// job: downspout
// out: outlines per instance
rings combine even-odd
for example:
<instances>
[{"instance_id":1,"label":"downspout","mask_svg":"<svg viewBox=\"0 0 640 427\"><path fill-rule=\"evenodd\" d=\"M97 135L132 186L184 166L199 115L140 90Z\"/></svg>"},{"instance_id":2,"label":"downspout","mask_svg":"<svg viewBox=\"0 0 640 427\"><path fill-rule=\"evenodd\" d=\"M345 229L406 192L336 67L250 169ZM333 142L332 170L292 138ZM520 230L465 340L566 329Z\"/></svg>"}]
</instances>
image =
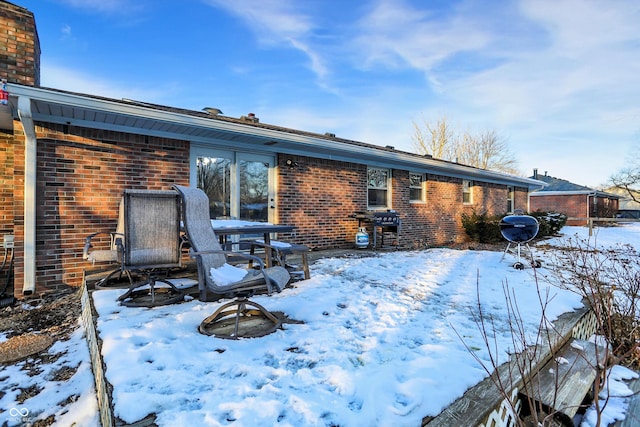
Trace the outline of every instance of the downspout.
<instances>
[{"instance_id":1,"label":"downspout","mask_svg":"<svg viewBox=\"0 0 640 427\"><path fill-rule=\"evenodd\" d=\"M36 267L36 182L37 156L37 146L35 128L31 108L31 99L21 95L18 99L18 116L20 119L25 136L25 162L24 185L24 272L23 295L30 295L34 293L35 289Z\"/></svg>"}]
</instances>

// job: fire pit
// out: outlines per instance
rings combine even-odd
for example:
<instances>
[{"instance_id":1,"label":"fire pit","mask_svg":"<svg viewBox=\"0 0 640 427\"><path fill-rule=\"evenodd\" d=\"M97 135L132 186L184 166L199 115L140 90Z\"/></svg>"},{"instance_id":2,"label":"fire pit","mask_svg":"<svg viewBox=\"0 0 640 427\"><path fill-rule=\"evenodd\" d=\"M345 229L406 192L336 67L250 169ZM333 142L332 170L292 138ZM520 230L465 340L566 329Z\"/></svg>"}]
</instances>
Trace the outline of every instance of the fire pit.
<instances>
[{"instance_id":1,"label":"fire pit","mask_svg":"<svg viewBox=\"0 0 640 427\"><path fill-rule=\"evenodd\" d=\"M535 268L542 266L540 260L535 260L528 242L535 238L539 230L539 224L536 218L526 215L515 214L506 216L500 221L499 226L501 234L509 243L503 254L502 260L507 252L511 253L516 257L516 261L512 266L517 269L524 269L524 265L521 260L521 252L527 252L531 259L531 266ZM513 243L515 247L510 247Z\"/></svg>"}]
</instances>

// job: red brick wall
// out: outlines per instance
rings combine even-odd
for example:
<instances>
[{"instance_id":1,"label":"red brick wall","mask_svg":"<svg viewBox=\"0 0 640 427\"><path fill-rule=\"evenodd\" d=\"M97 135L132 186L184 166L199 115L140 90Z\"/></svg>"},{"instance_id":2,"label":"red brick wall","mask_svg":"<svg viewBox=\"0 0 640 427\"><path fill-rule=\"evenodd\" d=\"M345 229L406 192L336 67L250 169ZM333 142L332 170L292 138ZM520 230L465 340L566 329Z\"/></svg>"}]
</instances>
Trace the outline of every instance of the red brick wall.
<instances>
[{"instance_id":1,"label":"red brick wall","mask_svg":"<svg viewBox=\"0 0 640 427\"><path fill-rule=\"evenodd\" d=\"M0 132L0 164L4 166L0 170L0 240L3 234L13 234L14 218L13 206L14 170L14 162L13 135L6 133Z\"/></svg>"},{"instance_id":2,"label":"red brick wall","mask_svg":"<svg viewBox=\"0 0 640 427\"><path fill-rule=\"evenodd\" d=\"M351 217L356 211L367 211L367 165L315 159L302 156L281 155L278 162L279 168L278 197L280 222L293 224L297 227L295 233L284 238L319 249L340 248L353 248L358 221ZM478 183L474 186L473 205L462 205L462 179L428 174L426 184L426 203L411 202L409 192L409 171L392 170L392 209L396 210L402 220L401 233L399 237L400 246L408 248L420 248L443 245L466 240L461 224L461 213L474 209L500 215L506 211L507 186ZM519 187L516 192L516 205L526 210L527 190ZM371 236L373 232L372 223L362 222ZM287 158L298 165L292 168L286 165Z\"/></svg>"},{"instance_id":3,"label":"red brick wall","mask_svg":"<svg viewBox=\"0 0 640 427\"><path fill-rule=\"evenodd\" d=\"M169 189L173 183L189 185L189 142L136 135L53 125L45 128L36 123L37 142L36 234L36 292L53 290L62 285L78 286L81 282L83 270L91 266L81 258L85 236L97 231L114 231L117 223L118 207L122 193L126 188L153 189ZM15 281L18 287L23 283L23 216L24 138L18 130L15 141L16 155L14 201L16 249ZM15 129L21 129L20 123L14 123Z\"/></svg>"},{"instance_id":4,"label":"red brick wall","mask_svg":"<svg viewBox=\"0 0 640 427\"><path fill-rule=\"evenodd\" d=\"M531 211L547 211L563 213L569 217L578 218L613 217L617 211L618 207L618 199L609 199L609 205L607 206L603 197L598 197L594 208L593 196L589 196L586 194L578 194L574 195L552 195L534 196L530 197ZM568 220L566 225L587 225L587 220Z\"/></svg>"},{"instance_id":5,"label":"red brick wall","mask_svg":"<svg viewBox=\"0 0 640 427\"><path fill-rule=\"evenodd\" d=\"M514 203L514 209L520 209L526 212L530 212L530 208L528 202L528 188L515 188Z\"/></svg>"},{"instance_id":6,"label":"red brick wall","mask_svg":"<svg viewBox=\"0 0 640 427\"><path fill-rule=\"evenodd\" d=\"M587 204L587 195L582 194L580 195L556 195L534 196L530 197L530 201L531 211L545 211L556 212L565 214L569 217L575 217L584 218L588 213Z\"/></svg>"},{"instance_id":7,"label":"red brick wall","mask_svg":"<svg viewBox=\"0 0 640 427\"><path fill-rule=\"evenodd\" d=\"M466 239L460 224L460 215L463 211L462 196L462 180L436 175L428 174L426 184L426 195L425 202L410 202L408 193L409 179L409 172L394 170L397 183L406 189L401 200L394 200L397 204L396 209L402 217L402 227L401 244L417 249L432 246L444 245Z\"/></svg>"},{"instance_id":8,"label":"red brick wall","mask_svg":"<svg viewBox=\"0 0 640 427\"><path fill-rule=\"evenodd\" d=\"M7 78L8 82L34 86L40 86L40 46L33 13L25 9L6 2L0 2L0 78Z\"/></svg>"},{"instance_id":9,"label":"red brick wall","mask_svg":"<svg viewBox=\"0 0 640 427\"><path fill-rule=\"evenodd\" d=\"M353 247L358 221L349 217L357 211L367 211L366 178L366 165L318 159L300 156L280 155L278 159L279 172L278 188L279 222L296 225L295 233L288 237L293 241L306 244L314 248L320 249ZM298 166L291 168L286 165L287 158L293 160Z\"/></svg>"}]
</instances>

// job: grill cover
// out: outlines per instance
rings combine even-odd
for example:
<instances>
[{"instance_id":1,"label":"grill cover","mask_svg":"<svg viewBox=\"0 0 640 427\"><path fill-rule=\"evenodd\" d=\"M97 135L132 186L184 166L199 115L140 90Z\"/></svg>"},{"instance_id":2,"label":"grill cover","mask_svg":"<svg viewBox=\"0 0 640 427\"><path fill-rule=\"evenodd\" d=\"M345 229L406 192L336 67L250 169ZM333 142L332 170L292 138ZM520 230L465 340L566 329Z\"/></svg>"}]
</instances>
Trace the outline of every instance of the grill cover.
<instances>
[{"instance_id":1,"label":"grill cover","mask_svg":"<svg viewBox=\"0 0 640 427\"><path fill-rule=\"evenodd\" d=\"M505 217L500 221L499 225L502 236L508 241L516 243L525 243L535 238L539 230L539 224L535 217L525 215L510 215Z\"/></svg>"}]
</instances>

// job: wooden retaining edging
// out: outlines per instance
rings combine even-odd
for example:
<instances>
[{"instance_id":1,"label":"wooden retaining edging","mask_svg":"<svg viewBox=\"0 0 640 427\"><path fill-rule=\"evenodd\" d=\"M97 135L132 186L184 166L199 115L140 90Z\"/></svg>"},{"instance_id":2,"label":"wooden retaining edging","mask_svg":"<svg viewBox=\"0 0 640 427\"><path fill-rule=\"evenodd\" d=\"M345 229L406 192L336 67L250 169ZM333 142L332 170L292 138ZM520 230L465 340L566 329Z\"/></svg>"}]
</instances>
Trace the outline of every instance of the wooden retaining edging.
<instances>
[{"instance_id":1,"label":"wooden retaining edging","mask_svg":"<svg viewBox=\"0 0 640 427\"><path fill-rule=\"evenodd\" d=\"M596 329L596 317L592 310L584 308L562 315L554 324L554 330L550 332L548 343L536 347L534 351L529 352L532 358L524 363L517 355L513 355L509 361L499 366L492 375L466 391L462 397L457 400L435 417L424 417L422 427L478 426L483 427L511 427L516 425L516 421L527 402L523 393L527 387L527 382L558 354L558 351L572 339L585 340L592 336ZM500 388L495 384L502 384Z\"/></svg>"},{"instance_id":2,"label":"wooden retaining edging","mask_svg":"<svg viewBox=\"0 0 640 427\"><path fill-rule=\"evenodd\" d=\"M101 424L102 427L114 427L114 422L113 413L111 408L109 392L104 372L105 371L99 347L97 331L95 327L94 316L92 306L85 279L83 279L83 284L81 290L81 304L82 308L81 315L81 320L85 330L85 336L89 349L93 374L94 378Z\"/></svg>"},{"instance_id":3,"label":"wooden retaining edging","mask_svg":"<svg viewBox=\"0 0 640 427\"><path fill-rule=\"evenodd\" d=\"M629 397L629 404L627 408L626 417L622 420L616 421L613 427L637 427L640 423L640 378L637 378L629 381L628 386L633 391L633 395Z\"/></svg>"}]
</instances>

